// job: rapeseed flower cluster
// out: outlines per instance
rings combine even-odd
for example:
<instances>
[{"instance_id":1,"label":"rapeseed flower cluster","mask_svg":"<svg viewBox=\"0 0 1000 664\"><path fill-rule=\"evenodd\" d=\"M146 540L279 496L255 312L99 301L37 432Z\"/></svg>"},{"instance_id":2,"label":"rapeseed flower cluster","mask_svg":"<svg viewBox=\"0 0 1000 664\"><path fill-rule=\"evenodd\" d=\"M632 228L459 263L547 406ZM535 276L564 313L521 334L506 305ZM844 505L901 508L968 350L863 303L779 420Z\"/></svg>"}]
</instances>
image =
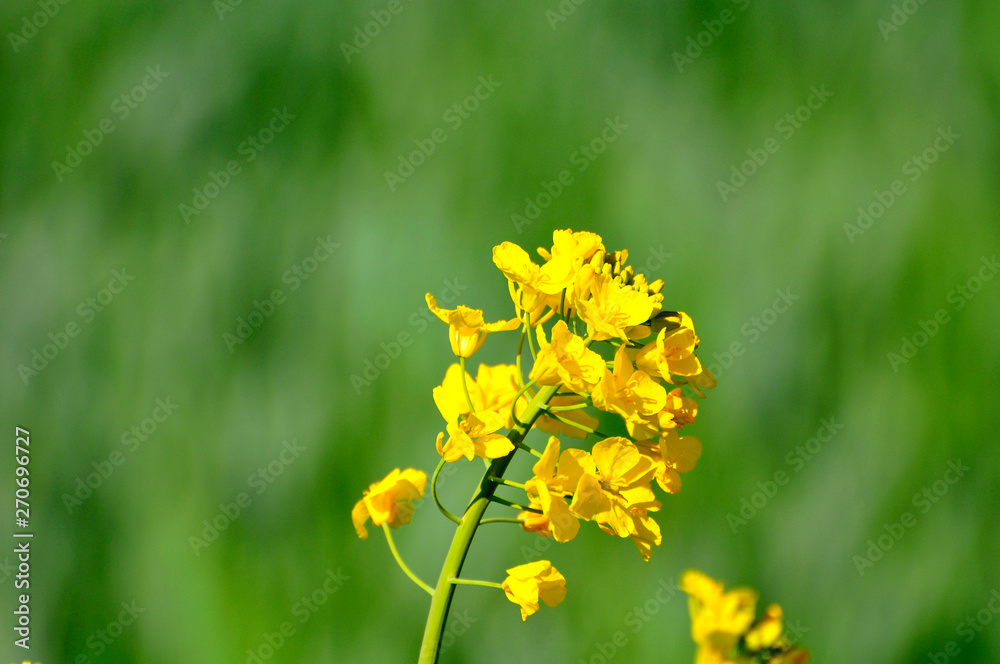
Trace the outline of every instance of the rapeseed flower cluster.
<instances>
[{"instance_id":1,"label":"rapeseed flower cluster","mask_svg":"<svg viewBox=\"0 0 1000 664\"><path fill-rule=\"evenodd\" d=\"M429 293L425 298L430 311L448 326L448 341L456 358L431 396L444 421L434 445L441 461L429 484L438 509L458 526L436 589L422 582L402 563L388 530L407 524L428 483L426 474L416 469L396 470L370 487L351 513L358 535L365 538L368 518L383 529L403 571L433 596L420 662L435 661L450 597L458 583L500 588L525 620L544 604L553 607L564 600L567 580L547 559L509 568L503 583L467 580L459 575L472 538L482 522L514 522L528 532L563 543L574 540L584 522L593 522L608 535L633 542L644 561L663 540L654 515L661 508L661 494L677 494L682 488L681 475L693 470L703 450L699 439L683 433L698 415L698 402L717 381L697 357L699 339L690 315L664 307L663 280L651 280L628 264L628 251L607 251L600 235L557 229L550 248L538 248L538 263L516 243L504 242L493 249L492 260L507 282L514 316L488 323L483 311L462 305L444 310ZM780 651L787 659L770 661L801 664L780 639L780 608L771 607L763 619L752 626L753 601L746 625L743 594L715 594L709 579L688 575L688 590L700 602L694 632L701 664L758 660L725 658L735 651L755 654ZM452 513L438 501L435 482L446 464L473 461L477 456L488 465L478 491L461 517ZM478 366L472 375L466 365L489 337L504 332L519 335L512 363ZM518 449L537 456L530 476L519 482L503 477ZM525 437L535 428L548 435L541 451L525 443ZM517 510L508 517L483 519L491 503ZM501 496L498 490L520 493Z\"/></svg>"},{"instance_id":2,"label":"rapeseed flower cluster","mask_svg":"<svg viewBox=\"0 0 1000 664\"><path fill-rule=\"evenodd\" d=\"M699 647L695 664L808 664L810 657L808 652L792 643L784 634L782 608L776 604L768 606L763 616L755 620L755 609L759 595L751 588L735 588L726 592L723 584L696 570L688 570L682 577L680 586L689 596L689 607L692 623L692 638Z\"/></svg>"}]
</instances>

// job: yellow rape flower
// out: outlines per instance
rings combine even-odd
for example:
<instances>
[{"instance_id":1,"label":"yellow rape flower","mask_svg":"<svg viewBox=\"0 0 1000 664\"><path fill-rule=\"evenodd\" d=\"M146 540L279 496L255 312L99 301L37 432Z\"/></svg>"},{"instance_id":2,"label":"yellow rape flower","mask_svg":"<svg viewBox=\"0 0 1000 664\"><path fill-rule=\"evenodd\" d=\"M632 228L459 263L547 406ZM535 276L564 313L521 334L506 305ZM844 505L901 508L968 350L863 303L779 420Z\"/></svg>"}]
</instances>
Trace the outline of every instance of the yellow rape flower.
<instances>
[{"instance_id":1,"label":"yellow rape flower","mask_svg":"<svg viewBox=\"0 0 1000 664\"><path fill-rule=\"evenodd\" d=\"M536 325L543 321L542 315L547 305L554 309L558 308L562 291L572 285L577 271L570 256L555 257L540 266L532 261L524 249L512 242L504 242L493 249L493 260L495 264L507 278L512 301L519 316L522 310L527 311L531 325Z\"/></svg>"},{"instance_id":2,"label":"yellow rape flower","mask_svg":"<svg viewBox=\"0 0 1000 664\"><path fill-rule=\"evenodd\" d=\"M581 473L570 509L582 518L595 520L604 531L617 536L631 538L645 560L649 559L652 547L661 544L661 534L658 525L647 513L661 508L649 484L656 471L653 461L641 453L636 445L626 438L612 437L596 443L588 460L574 457L565 461L560 458L560 472L572 479L577 473ZM579 471L572 466L579 463Z\"/></svg>"},{"instance_id":3,"label":"yellow rape flower","mask_svg":"<svg viewBox=\"0 0 1000 664\"><path fill-rule=\"evenodd\" d=\"M578 314L581 319L588 324L588 335L595 340L604 340L614 337L627 341L629 329L647 322L654 311L656 304L650 296L628 286L624 286L617 282L611 274L598 274L593 279L590 299L577 302Z\"/></svg>"},{"instance_id":4,"label":"yellow rape flower","mask_svg":"<svg viewBox=\"0 0 1000 664\"><path fill-rule=\"evenodd\" d=\"M491 332L514 330L521 325L520 319L503 320L492 323L485 323L482 310L473 309L460 304L457 309L447 310L439 307L433 295L426 293L426 301L430 311L443 322L449 325L449 338L452 350L456 356L467 358L472 356L482 345L487 334Z\"/></svg>"},{"instance_id":5,"label":"yellow rape flower","mask_svg":"<svg viewBox=\"0 0 1000 664\"><path fill-rule=\"evenodd\" d=\"M667 394L667 401L664 409L659 416L659 423L662 429L685 426L694 422L699 407L696 400L683 396L681 388L676 388Z\"/></svg>"},{"instance_id":6,"label":"yellow rape flower","mask_svg":"<svg viewBox=\"0 0 1000 664\"><path fill-rule=\"evenodd\" d=\"M536 251L548 262L555 258L569 257L578 267L592 258L597 251L604 251L603 239L595 233L584 231L576 232L566 229L564 230L554 230L553 235L553 245L550 251L540 248Z\"/></svg>"},{"instance_id":7,"label":"yellow rape flower","mask_svg":"<svg viewBox=\"0 0 1000 664\"><path fill-rule=\"evenodd\" d=\"M522 620L538 611L542 601L551 608L561 603L566 595L566 579L549 561L541 560L517 566L507 570L508 577L502 583L503 590L510 601L520 606Z\"/></svg>"},{"instance_id":8,"label":"yellow rape flower","mask_svg":"<svg viewBox=\"0 0 1000 664\"><path fill-rule=\"evenodd\" d=\"M524 530L546 536L552 536L557 542L566 542L573 539L579 531L579 521L563 498L574 492L581 473L574 477L557 474L557 460L560 456L560 444L558 438L551 436L543 454L533 467L534 476L525 483L525 490L531 502L531 506L542 511L541 515L528 511L522 512L520 518L525 519ZM582 450L564 450L561 458L569 458L575 454L586 455ZM580 468L580 464L574 463L573 468Z\"/></svg>"},{"instance_id":9,"label":"yellow rape flower","mask_svg":"<svg viewBox=\"0 0 1000 664\"><path fill-rule=\"evenodd\" d=\"M443 444L445 434L439 433L436 443L437 452L448 462L456 461L464 456L470 461L475 455L485 459L501 458L514 449L514 445L506 436L495 432L506 425L508 416L494 411L485 411L470 414L463 420L448 423L447 428L449 436L447 442Z\"/></svg>"},{"instance_id":10,"label":"yellow rape flower","mask_svg":"<svg viewBox=\"0 0 1000 664\"><path fill-rule=\"evenodd\" d=\"M748 650L757 651L777 645L783 633L783 612L780 605L772 604L766 609L765 614L745 635L745 642Z\"/></svg>"},{"instance_id":11,"label":"yellow rape flower","mask_svg":"<svg viewBox=\"0 0 1000 664\"><path fill-rule=\"evenodd\" d=\"M668 430L685 426L694 422L698 408L696 401L684 396L680 388L676 388L667 394L666 402L664 408L652 417L639 417L631 423L630 434L637 440L653 440Z\"/></svg>"},{"instance_id":12,"label":"yellow rape flower","mask_svg":"<svg viewBox=\"0 0 1000 664\"><path fill-rule=\"evenodd\" d=\"M520 390L518 368L514 365L479 366L475 381L466 373L465 387L462 382L462 368L457 362L448 367L443 383L432 390L434 401L446 422L452 423L471 412L469 405L470 398L476 412L495 411L507 415L508 420L505 426L510 427L513 423L509 421L509 413L513 399ZM527 405L527 399L522 396L518 403L518 413ZM466 397L465 388L468 388L469 398Z\"/></svg>"},{"instance_id":13,"label":"yellow rape flower","mask_svg":"<svg viewBox=\"0 0 1000 664\"><path fill-rule=\"evenodd\" d=\"M723 584L696 570L687 570L682 577L680 585L682 590L689 595L689 607L692 623L692 639L702 648L714 651L723 656L727 656L735 649L741 638L750 628L754 620L755 608L758 597L756 592L748 588L737 588L726 592Z\"/></svg>"},{"instance_id":14,"label":"yellow rape flower","mask_svg":"<svg viewBox=\"0 0 1000 664\"><path fill-rule=\"evenodd\" d=\"M682 577L680 587L690 596L689 605L692 621L692 637L699 647L696 664L748 664L759 661L766 661L772 664L808 664L810 657L808 651L797 647L783 635L783 612L779 605L772 603L755 623L754 617L757 594L752 589L739 588L726 592L723 584L695 570L688 570Z\"/></svg>"},{"instance_id":15,"label":"yellow rape flower","mask_svg":"<svg viewBox=\"0 0 1000 664\"><path fill-rule=\"evenodd\" d=\"M493 261L508 280L542 294L551 295L559 293L572 283L575 275L572 256L563 255L555 256L540 266L532 261L527 252L518 245L510 242L504 242L493 249Z\"/></svg>"},{"instance_id":16,"label":"yellow rape flower","mask_svg":"<svg viewBox=\"0 0 1000 664\"><path fill-rule=\"evenodd\" d=\"M635 427L646 419L658 414L666 405L667 395L665 389L657 383L644 371L635 371L628 359L624 343L616 352L613 372L605 369L601 382L593 391L592 398L594 406L602 410L619 414L625 421L630 435L636 436Z\"/></svg>"},{"instance_id":17,"label":"yellow rape flower","mask_svg":"<svg viewBox=\"0 0 1000 664\"><path fill-rule=\"evenodd\" d=\"M587 347L583 339L569 331L565 322L560 320L553 326L551 342L547 341L543 327L537 328L539 351L529 377L541 386L565 385L569 390L582 394L588 393L599 383L605 368L605 363L601 356Z\"/></svg>"},{"instance_id":18,"label":"yellow rape flower","mask_svg":"<svg viewBox=\"0 0 1000 664\"><path fill-rule=\"evenodd\" d=\"M361 500L357 502L352 511L352 520L358 536L363 539L367 538L366 522L370 517L374 526L380 526L387 522L392 528L398 528L408 523L414 511L414 507L409 501L419 500L423 495L426 487L427 477L423 471L410 468L402 471L396 468L382 480L373 484L365 491Z\"/></svg>"},{"instance_id":19,"label":"yellow rape flower","mask_svg":"<svg viewBox=\"0 0 1000 664\"><path fill-rule=\"evenodd\" d=\"M676 429L668 429L662 433L658 445L654 448L647 448L640 446L644 453L652 459L657 468L656 479L660 487L665 491L672 494L678 494L682 485L679 473L685 473L691 471L695 466L702 453L702 446L700 440L692 436L680 437Z\"/></svg>"},{"instance_id":20,"label":"yellow rape flower","mask_svg":"<svg viewBox=\"0 0 1000 664\"><path fill-rule=\"evenodd\" d=\"M658 523L647 514L649 510L632 506L629 510L629 537L636 546L644 561L649 561L654 546L659 546L662 541L662 535Z\"/></svg>"},{"instance_id":21,"label":"yellow rape flower","mask_svg":"<svg viewBox=\"0 0 1000 664\"><path fill-rule=\"evenodd\" d=\"M689 377L703 373L703 368L694 352L700 341L695 333L692 320L687 314L681 312L670 314L656 322L666 325L659 330L655 340L645 345L636 356L636 366L650 375L673 383L672 375Z\"/></svg>"}]
</instances>

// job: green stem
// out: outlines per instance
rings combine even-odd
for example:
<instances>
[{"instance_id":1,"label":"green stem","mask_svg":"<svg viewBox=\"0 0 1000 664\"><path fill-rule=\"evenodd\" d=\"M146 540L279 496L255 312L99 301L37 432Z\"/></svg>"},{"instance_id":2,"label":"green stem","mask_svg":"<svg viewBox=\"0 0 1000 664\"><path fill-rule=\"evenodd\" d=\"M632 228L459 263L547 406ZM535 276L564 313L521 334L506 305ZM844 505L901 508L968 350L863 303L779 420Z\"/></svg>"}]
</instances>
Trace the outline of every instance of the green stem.
<instances>
[{"instance_id":1,"label":"green stem","mask_svg":"<svg viewBox=\"0 0 1000 664\"><path fill-rule=\"evenodd\" d=\"M471 397L467 386L466 357L460 357L461 380L465 396L471 413L475 413L475 408L472 403Z\"/></svg>"},{"instance_id":2,"label":"green stem","mask_svg":"<svg viewBox=\"0 0 1000 664\"><path fill-rule=\"evenodd\" d=\"M521 489L525 489L525 485L522 483L516 482L502 478L491 477L490 480L498 484L515 487Z\"/></svg>"},{"instance_id":3,"label":"green stem","mask_svg":"<svg viewBox=\"0 0 1000 664\"><path fill-rule=\"evenodd\" d=\"M540 510L512 502L503 498L496 496L491 496L490 501L516 509L523 511L528 511L542 514Z\"/></svg>"},{"instance_id":4,"label":"green stem","mask_svg":"<svg viewBox=\"0 0 1000 664\"><path fill-rule=\"evenodd\" d=\"M511 407L511 416L515 423L520 423L520 422L516 413L516 408L517 404L521 398L529 389L535 385L535 381L532 380L522 386L522 387L513 399Z\"/></svg>"},{"instance_id":5,"label":"green stem","mask_svg":"<svg viewBox=\"0 0 1000 664\"><path fill-rule=\"evenodd\" d=\"M504 589L500 583L478 580L453 578L450 583L455 584L481 586L500 589Z\"/></svg>"},{"instance_id":6,"label":"green stem","mask_svg":"<svg viewBox=\"0 0 1000 664\"><path fill-rule=\"evenodd\" d=\"M442 458L433 474L431 484L432 496L435 503L441 513L449 519L458 524L461 524L461 519L445 508L438 497L437 486L438 477L447 462Z\"/></svg>"},{"instance_id":7,"label":"green stem","mask_svg":"<svg viewBox=\"0 0 1000 664\"><path fill-rule=\"evenodd\" d=\"M586 402L582 402L574 405L562 406L548 406L544 409L549 413L556 412L576 410L588 407L588 405Z\"/></svg>"},{"instance_id":8,"label":"green stem","mask_svg":"<svg viewBox=\"0 0 1000 664\"><path fill-rule=\"evenodd\" d=\"M590 428L561 416L554 412L546 412L547 416L554 418L563 423L588 433L597 435L606 438L610 437L609 435L604 433L599 430Z\"/></svg>"},{"instance_id":9,"label":"green stem","mask_svg":"<svg viewBox=\"0 0 1000 664\"><path fill-rule=\"evenodd\" d=\"M388 523L383 523L382 527L385 534L390 549L396 561L405 574L420 587L433 596L435 592L431 587L416 576L407 566L402 559L395 545Z\"/></svg>"},{"instance_id":10,"label":"green stem","mask_svg":"<svg viewBox=\"0 0 1000 664\"><path fill-rule=\"evenodd\" d=\"M506 523L523 524L523 520L516 518L496 517L498 518L489 518L481 520L480 525L491 523Z\"/></svg>"},{"instance_id":11,"label":"green stem","mask_svg":"<svg viewBox=\"0 0 1000 664\"><path fill-rule=\"evenodd\" d=\"M481 481L456 531L445 560L432 598L417 664L433 664L437 662L443 631L455 588L451 580L460 576L461 570L475 534L497 488L497 484L488 478L502 477L516 452L516 447L509 454L493 461ZM541 408L557 390L558 386L541 388L529 403L523 415L524 423L519 423L506 435L516 445L520 443L541 412Z\"/></svg>"},{"instance_id":12,"label":"green stem","mask_svg":"<svg viewBox=\"0 0 1000 664\"><path fill-rule=\"evenodd\" d=\"M533 360L537 359L537 353L534 346L534 342L532 333L529 329L529 332L527 336L529 349Z\"/></svg>"},{"instance_id":13,"label":"green stem","mask_svg":"<svg viewBox=\"0 0 1000 664\"><path fill-rule=\"evenodd\" d=\"M522 327L520 336L517 348L516 359L517 377L520 385L523 387L524 383L522 364L522 357L524 341L528 333L529 327L528 323L526 321Z\"/></svg>"},{"instance_id":14,"label":"green stem","mask_svg":"<svg viewBox=\"0 0 1000 664\"><path fill-rule=\"evenodd\" d=\"M518 448L528 452L538 458L540 458L544 455L526 444L522 442L517 444Z\"/></svg>"}]
</instances>

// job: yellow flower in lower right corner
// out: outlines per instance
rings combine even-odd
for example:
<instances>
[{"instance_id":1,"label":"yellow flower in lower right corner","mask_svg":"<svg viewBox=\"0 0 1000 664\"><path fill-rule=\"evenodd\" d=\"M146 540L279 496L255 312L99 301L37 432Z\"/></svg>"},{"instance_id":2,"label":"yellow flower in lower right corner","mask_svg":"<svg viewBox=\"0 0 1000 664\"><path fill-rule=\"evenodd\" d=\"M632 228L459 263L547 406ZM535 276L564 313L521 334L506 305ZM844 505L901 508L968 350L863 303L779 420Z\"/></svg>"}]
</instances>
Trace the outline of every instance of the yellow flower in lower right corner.
<instances>
[{"instance_id":1,"label":"yellow flower in lower right corner","mask_svg":"<svg viewBox=\"0 0 1000 664\"><path fill-rule=\"evenodd\" d=\"M539 610L541 601L551 608L561 603L566 595L566 579L549 561L541 560L506 569L508 576L502 583L502 587L510 602L520 605L522 621Z\"/></svg>"},{"instance_id":2,"label":"yellow flower in lower right corner","mask_svg":"<svg viewBox=\"0 0 1000 664\"><path fill-rule=\"evenodd\" d=\"M762 660L774 664L808 664L810 657L808 651L797 647L783 635L783 614L780 605L771 604L759 620L754 621L758 594L750 588L736 588L726 592L723 584L696 570L688 570L682 577L680 587L689 597L689 606L692 622L692 638L699 647L696 664L746 664Z\"/></svg>"}]
</instances>

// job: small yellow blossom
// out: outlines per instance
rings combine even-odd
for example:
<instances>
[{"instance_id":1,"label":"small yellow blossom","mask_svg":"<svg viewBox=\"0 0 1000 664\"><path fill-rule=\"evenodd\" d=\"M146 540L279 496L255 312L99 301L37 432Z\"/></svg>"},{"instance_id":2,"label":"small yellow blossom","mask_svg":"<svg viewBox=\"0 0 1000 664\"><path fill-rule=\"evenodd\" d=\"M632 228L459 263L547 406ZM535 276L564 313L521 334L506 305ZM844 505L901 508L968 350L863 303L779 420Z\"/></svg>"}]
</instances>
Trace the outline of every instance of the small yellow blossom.
<instances>
[{"instance_id":1,"label":"small yellow blossom","mask_svg":"<svg viewBox=\"0 0 1000 664\"><path fill-rule=\"evenodd\" d=\"M493 249L493 260L495 264L508 279L508 285L515 308L519 316L522 310L526 311L533 326L543 321L542 315L545 307L558 308L562 292L573 284L577 270L571 256L561 256L555 257L540 266L532 261L524 249L512 242L504 242Z\"/></svg>"},{"instance_id":2,"label":"small yellow blossom","mask_svg":"<svg viewBox=\"0 0 1000 664\"><path fill-rule=\"evenodd\" d=\"M501 458L514 449L513 444L504 434L495 433L506 425L508 416L494 411L485 411L470 414L463 420L448 423L447 428L449 436L447 442L443 444L445 434L439 433L436 444L438 453L448 462L456 461L464 456L470 461L475 455L485 459Z\"/></svg>"},{"instance_id":3,"label":"small yellow blossom","mask_svg":"<svg viewBox=\"0 0 1000 664\"><path fill-rule=\"evenodd\" d=\"M589 393L600 381L606 365L602 357L587 347L583 339L569 331L565 322L560 320L553 326L551 343L546 340L544 331L540 325L536 330L540 349L529 377L541 386L565 385L569 390L582 394Z\"/></svg>"},{"instance_id":4,"label":"small yellow blossom","mask_svg":"<svg viewBox=\"0 0 1000 664\"><path fill-rule=\"evenodd\" d=\"M508 577L502 583L503 590L510 601L520 606L522 620L538 611L542 601L551 608L561 603L566 595L566 579L549 561L540 560L515 567L507 570Z\"/></svg>"},{"instance_id":5,"label":"small yellow blossom","mask_svg":"<svg viewBox=\"0 0 1000 664\"><path fill-rule=\"evenodd\" d=\"M631 436L636 436L635 429L636 425L660 412L665 407L667 397L665 389L657 383L644 371L635 371L628 359L624 343L616 352L613 372L605 369L601 383L593 390L592 399L595 407L605 411L618 413L624 420Z\"/></svg>"},{"instance_id":6,"label":"small yellow blossom","mask_svg":"<svg viewBox=\"0 0 1000 664\"><path fill-rule=\"evenodd\" d=\"M672 494L678 494L682 485L679 473L686 473L693 469L701 455L702 447L700 440L692 436L680 437L676 429L668 429L662 433L657 446L653 448L640 447L644 453L652 459L657 468L656 479L660 487L665 491Z\"/></svg>"},{"instance_id":7,"label":"small yellow blossom","mask_svg":"<svg viewBox=\"0 0 1000 664\"><path fill-rule=\"evenodd\" d=\"M776 645L783 634L783 612L780 605L772 604L766 609L765 614L745 635L745 641L748 649L754 651L762 650Z\"/></svg>"},{"instance_id":8,"label":"small yellow blossom","mask_svg":"<svg viewBox=\"0 0 1000 664\"><path fill-rule=\"evenodd\" d=\"M651 417L638 417L631 423L630 434L637 440L645 441L654 439L671 429L683 427L694 422L698 408L696 401L682 395L681 388L676 388L667 394L666 404L663 409Z\"/></svg>"},{"instance_id":9,"label":"small yellow blossom","mask_svg":"<svg viewBox=\"0 0 1000 664\"><path fill-rule=\"evenodd\" d=\"M681 388L676 388L668 393L666 405L659 417L659 423L662 429L672 428L673 426L682 427L693 423L696 417L698 409L697 401L683 396Z\"/></svg>"},{"instance_id":10,"label":"small yellow blossom","mask_svg":"<svg viewBox=\"0 0 1000 664\"><path fill-rule=\"evenodd\" d=\"M572 480L579 475L570 509L581 518L595 520L604 531L622 538L629 536L637 546L644 559L648 560L652 547L661 544L660 526L647 514L661 507L649 485L657 470L652 460L641 453L638 447L626 438L611 437L595 444L592 455L585 459L574 457L566 460L560 459L560 471ZM578 463L579 469L573 467Z\"/></svg>"},{"instance_id":11,"label":"small yellow blossom","mask_svg":"<svg viewBox=\"0 0 1000 664\"><path fill-rule=\"evenodd\" d=\"M543 248L538 248L538 252L547 262L555 258L567 257L578 267L591 259L596 252L605 250L601 236L594 233L585 231L576 232L566 229L564 230L554 230L553 235L553 245L550 251Z\"/></svg>"},{"instance_id":12,"label":"small yellow blossom","mask_svg":"<svg viewBox=\"0 0 1000 664\"><path fill-rule=\"evenodd\" d=\"M382 480L373 484L365 491L362 499L356 503L352 511L352 521L359 537L363 539L368 538L365 524L370 517L375 527L387 523L393 528L398 528L408 523L414 511L414 506L408 501L414 501L423 497L428 476L422 471L410 468L402 471L397 468Z\"/></svg>"},{"instance_id":13,"label":"small yellow blossom","mask_svg":"<svg viewBox=\"0 0 1000 664\"><path fill-rule=\"evenodd\" d=\"M594 277L591 287L591 298L577 303L578 313L581 319L587 323L589 336L596 340L604 340L615 337L628 342L627 329L646 323L654 311L656 304L650 296L631 287L620 285L611 274L599 274Z\"/></svg>"},{"instance_id":14,"label":"small yellow blossom","mask_svg":"<svg viewBox=\"0 0 1000 664\"><path fill-rule=\"evenodd\" d=\"M472 356L482 345L487 334L492 332L513 330L521 325L520 319L503 320L492 323L484 323L483 311L459 305L457 309L447 310L439 307L433 295L428 293L425 298L430 311L443 322L449 325L449 338L453 352L456 356L467 358Z\"/></svg>"},{"instance_id":15,"label":"small yellow blossom","mask_svg":"<svg viewBox=\"0 0 1000 664\"><path fill-rule=\"evenodd\" d=\"M517 367L513 365L479 366L475 381L466 373L465 387L463 386L461 365L454 363L448 369L442 384L434 388L432 392L434 401L446 422L453 423L460 417L470 413L469 399L477 412L495 411L509 416L513 399L520 390ZM527 399L522 396L518 403L518 414L527 404ZM469 394L468 399L464 390L467 386ZM510 427L514 423L509 422L504 425Z\"/></svg>"},{"instance_id":16,"label":"small yellow blossom","mask_svg":"<svg viewBox=\"0 0 1000 664\"><path fill-rule=\"evenodd\" d=\"M552 295L559 293L572 283L575 275L572 256L555 256L540 266L532 261L526 251L515 243L504 242L493 249L493 262L509 280L543 294Z\"/></svg>"},{"instance_id":17,"label":"small yellow blossom","mask_svg":"<svg viewBox=\"0 0 1000 664\"><path fill-rule=\"evenodd\" d=\"M686 313L671 313L663 318L658 318L657 323L662 326L655 340L645 345L636 356L636 366L652 376L673 383L672 375L688 377L697 375L703 372L702 366L694 352L699 344L699 340L695 333L692 320Z\"/></svg>"},{"instance_id":18,"label":"small yellow blossom","mask_svg":"<svg viewBox=\"0 0 1000 664\"><path fill-rule=\"evenodd\" d=\"M736 647L742 635L748 631L754 620L755 608L758 597L756 592L747 588L738 588L725 592L723 584L695 570L688 570L682 577L680 586L683 591L689 595L689 606L692 622L692 638L699 646L706 647L726 656Z\"/></svg>"},{"instance_id":19,"label":"small yellow blossom","mask_svg":"<svg viewBox=\"0 0 1000 664\"><path fill-rule=\"evenodd\" d=\"M533 507L542 511L541 515L529 511L521 512L521 518L525 520L524 529L530 532L535 532L542 536L552 536L557 542L566 542L573 539L579 531L579 522L564 499L574 491L579 478L557 475L557 459L560 455L560 444L558 438L551 436L543 454L533 468L534 476L525 483L525 489ZM579 450L564 450L563 454L566 459L576 453L587 454ZM580 464L573 464L577 469Z\"/></svg>"},{"instance_id":20,"label":"small yellow blossom","mask_svg":"<svg viewBox=\"0 0 1000 664\"><path fill-rule=\"evenodd\" d=\"M754 623L757 593L750 588L737 588L726 592L723 584L696 570L688 570L682 577L680 586L689 596L689 606L692 622L692 638L699 647L696 664L749 664L760 660L780 664L808 664L810 657L808 652L793 645L783 634L783 615L780 605L770 605L762 617Z\"/></svg>"}]
</instances>

